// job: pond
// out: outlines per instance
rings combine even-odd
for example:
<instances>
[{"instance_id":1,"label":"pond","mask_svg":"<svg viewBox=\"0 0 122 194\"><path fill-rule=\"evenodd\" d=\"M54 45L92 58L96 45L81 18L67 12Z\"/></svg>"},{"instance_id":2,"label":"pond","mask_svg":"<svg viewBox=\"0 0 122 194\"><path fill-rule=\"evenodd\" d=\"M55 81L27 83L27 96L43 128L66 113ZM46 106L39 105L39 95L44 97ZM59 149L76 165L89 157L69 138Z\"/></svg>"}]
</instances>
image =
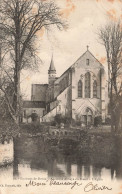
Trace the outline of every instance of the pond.
<instances>
[{"instance_id":1,"label":"pond","mask_svg":"<svg viewBox=\"0 0 122 194\"><path fill-rule=\"evenodd\" d=\"M122 151L117 139L116 150L115 148L109 152L107 147L110 147L111 142L103 140L104 144L99 143L99 148L97 145L93 150L84 149L86 150L81 150L65 148L64 150L57 149L53 146L52 150L49 144L45 143L42 137L31 137L33 138L26 137L22 137L14 140L14 161L12 165L0 168L0 179L3 178L5 179L8 176L12 178L16 178L39 177L45 178L54 177L72 177L86 179L94 178L97 179L102 179L106 178L111 179L118 179L122 178Z\"/></svg>"}]
</instances>

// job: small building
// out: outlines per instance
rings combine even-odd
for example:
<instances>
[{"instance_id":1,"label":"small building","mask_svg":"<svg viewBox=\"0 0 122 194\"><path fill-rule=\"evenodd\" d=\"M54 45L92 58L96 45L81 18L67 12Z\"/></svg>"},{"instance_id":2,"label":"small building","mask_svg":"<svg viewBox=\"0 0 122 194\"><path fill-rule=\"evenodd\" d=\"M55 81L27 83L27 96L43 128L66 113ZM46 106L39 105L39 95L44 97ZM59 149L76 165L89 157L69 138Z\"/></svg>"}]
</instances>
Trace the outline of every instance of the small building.
<instances>
[{"instance_id":1,"label":"small building","mask_svg":"<svg viewBox=\"0 0 122 194\"><path fill-rule=\"evenodd\" d=\"M32 122L32 114L34 114L32 113L37 114L38 118L38 120L40 120L40 116L41 118L44 113L45 109L45 102L39 101L24 101L23 104L23 121L24 123L28 123Z\"/></svg>"}]
</instances>

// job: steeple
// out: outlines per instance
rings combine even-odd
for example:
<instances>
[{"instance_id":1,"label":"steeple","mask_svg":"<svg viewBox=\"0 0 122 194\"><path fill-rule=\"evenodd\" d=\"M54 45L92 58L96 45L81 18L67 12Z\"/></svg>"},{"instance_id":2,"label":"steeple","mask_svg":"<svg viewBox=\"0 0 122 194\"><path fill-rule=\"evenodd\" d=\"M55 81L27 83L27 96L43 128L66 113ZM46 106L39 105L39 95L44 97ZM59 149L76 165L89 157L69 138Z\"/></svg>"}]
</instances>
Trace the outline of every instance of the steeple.
<instances>
[{"instance_id":1,"label":"steeple","mask_svg":"<svg viewBox=\"0 0 122 194\"><path fill-rule=\"evenodd\" d=\"M50 84L54 83L56 76L56 70L54 65L53 56L52 54L52 60L51 58L50 66L48 72L48 83Z\"/></svg>"},{"instance_id":2,"label":"steeple","mask_svg":"<svg viewBox=\"0 0 122 194\"><path fill-rule=\"evenodd\" d=\"M53 55L52 56L52 57L50 65L48 72L49 73L51 71L56 71L55 66L54 67Z\"/></svg>"}]
</instances>

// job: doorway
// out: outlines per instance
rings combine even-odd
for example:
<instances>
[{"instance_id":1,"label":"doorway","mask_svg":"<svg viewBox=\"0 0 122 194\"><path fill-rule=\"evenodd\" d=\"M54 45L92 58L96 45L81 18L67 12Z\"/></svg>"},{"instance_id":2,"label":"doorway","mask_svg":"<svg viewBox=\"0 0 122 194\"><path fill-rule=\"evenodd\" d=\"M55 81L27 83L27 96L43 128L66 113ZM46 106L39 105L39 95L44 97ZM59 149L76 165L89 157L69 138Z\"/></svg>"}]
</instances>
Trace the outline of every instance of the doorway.
<instances>
[{"instance_id":1,"label":"doorway","mask_svg":"<svg viewBox=\"0 0 122 194\"><path fill-rule=\"evenodd\" d=\"M85 113L84 111L84 115L82 115L82 122L87 126L94 124L93 123L93 113L91 109L90 108L86 108Z\"/></svg>"}]
</instances>

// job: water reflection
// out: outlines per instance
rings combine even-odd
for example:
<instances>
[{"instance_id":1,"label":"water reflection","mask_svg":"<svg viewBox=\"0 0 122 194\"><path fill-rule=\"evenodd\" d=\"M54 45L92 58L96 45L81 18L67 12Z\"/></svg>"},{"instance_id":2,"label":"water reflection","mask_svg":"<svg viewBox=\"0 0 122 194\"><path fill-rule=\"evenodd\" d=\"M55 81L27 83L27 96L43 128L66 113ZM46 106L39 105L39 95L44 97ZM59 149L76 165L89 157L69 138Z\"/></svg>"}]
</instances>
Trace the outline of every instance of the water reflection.
<instances>
[{"instance_id":1,"label":"water reflection","mask_svg":"<svg viewBox=\"0 0 122 194\"><path fill-rule=\"evenodd\" d=\"M50 150L45 152L45 148L44 143L41 138L27 138L25 139L20 139L14 142L15 143L13 171L13 177L35 177L35 176L47 178L48 177L78 177L83 179L94 178L103 179L107 177L110 179L121 178L122 178L122 151L114 152L110 154L111 153L108 154L104 151L99 151L96 155L96 152L93 152L93 153L85 151L81 153L75 151L75 152L71 151L67 154L68 153L52 150L53 151ZM118 156L117 152L119 152L119 158ZM116 148L119 149L119 147Z\"/></svg>"}]
</instances>

